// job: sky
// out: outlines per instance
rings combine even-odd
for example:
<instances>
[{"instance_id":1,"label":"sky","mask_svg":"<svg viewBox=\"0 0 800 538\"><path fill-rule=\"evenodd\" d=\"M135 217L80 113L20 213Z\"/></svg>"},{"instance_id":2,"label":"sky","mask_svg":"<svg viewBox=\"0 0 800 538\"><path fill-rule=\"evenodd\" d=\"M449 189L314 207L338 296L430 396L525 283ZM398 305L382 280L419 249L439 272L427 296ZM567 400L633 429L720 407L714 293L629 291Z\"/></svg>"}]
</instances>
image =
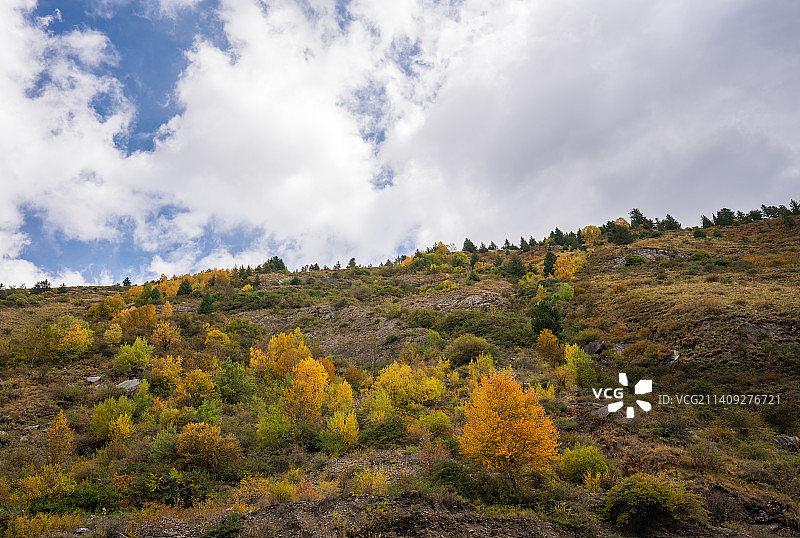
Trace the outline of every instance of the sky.
<instances>
[{"instance_id":1,"label":"sky","mask_svg":"<svg viewBox=\"0 0 800 538\"><path fill-rule=\"evenodd\" d=\"M2 0L0 12L0 283L30 286L46 277L54 284L110 284L130 277L134 282L237 265L257 265L277 254L293 269L310 263L377 263L437 243L519 241L519 236L542 238L555 228L570 230L624 216L635 206L652 219L670 214L689 227L721 207L746 210L800 198L800 3L793 0L625 1L445 0Z\"/></svg>"}]
</instances>

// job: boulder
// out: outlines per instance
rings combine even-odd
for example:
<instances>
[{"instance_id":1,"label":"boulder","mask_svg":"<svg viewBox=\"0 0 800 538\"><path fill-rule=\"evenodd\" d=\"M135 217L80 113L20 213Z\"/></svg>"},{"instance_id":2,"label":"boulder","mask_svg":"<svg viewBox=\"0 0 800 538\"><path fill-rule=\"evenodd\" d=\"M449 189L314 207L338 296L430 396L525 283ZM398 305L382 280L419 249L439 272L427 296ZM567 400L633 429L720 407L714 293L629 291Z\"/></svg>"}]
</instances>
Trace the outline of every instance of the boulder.
<instances>
[{"instance_id":1,"label":"boulder","mask_svg":"<svg viewBox=\"0 0 800 538\"><path fill-rule=\"evenodd\" d=\"M673 350L669 356L665 359L664 364L669 367L673 367L678 360L680 356L680 354L675 350Z\"/></svg>"},{"instance_id":2,"label":"boulder","mask_svg":"<svg viewBox=\"0 0 800 538\"><path fill-rule=\"evenodd\" d=\"M85 380L89 383L94 383L98 382L101 378L101 376L90 376L85 378Z\"/></svg>"},{"instance_id":3,"label":"boulder","mask_svg":"<svg viewBox=\"0 0 800 538\"><path fill-rule=\"evenodd\" d=\"M594 340L586 344L583 349L586 353L591 355L595 355L599 354L607 348L606 344L601 340Z\"/></svg>"},{"instance_id":4,"label":"boulder","mask_svg":"<svg viewBox=\"0 0 800 538\"><path fill-rule=\"evenodd\" d=\"M800 437L796 436L782 436L774 439L773 438L773 442L780 447L792 450L796 450L800 449Z\"/></svg>"},{"instance_id":5,"label":"boulder","mask_svg":"<svg viewBox=\"0 0 800 538\"><path fill-rule=\"evenodd\" d=\"M629 347L630 347L631 344L614 344L613 347L614 351L618 352L616 353L620 353L622 352Z\"/></svg>"},{"instance_id":6,"label":"boulder","mask_svg":"<svg viewBox=\"0 0 800 538\"><path fill-rule=\"evenodd\" d=\"M122 382L116 385L119 388L124 389L128 391L134 391L140 385L141 381L138 379L131 379Z\"/></svg>"}]
</instances>

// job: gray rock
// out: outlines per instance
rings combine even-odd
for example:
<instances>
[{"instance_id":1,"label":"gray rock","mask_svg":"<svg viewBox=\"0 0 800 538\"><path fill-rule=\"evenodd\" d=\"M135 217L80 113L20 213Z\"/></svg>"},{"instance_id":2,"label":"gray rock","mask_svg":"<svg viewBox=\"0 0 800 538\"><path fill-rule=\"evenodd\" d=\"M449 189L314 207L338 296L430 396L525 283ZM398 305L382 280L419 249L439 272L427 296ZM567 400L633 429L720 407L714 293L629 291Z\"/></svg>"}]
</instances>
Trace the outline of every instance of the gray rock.
<instances>
[{"instance_id":1,"label":"gray rock","mask_svg":"<svg viewBox=\"0 0 800 538\"><path fill-rule=\"evenodd\" d=\"M141 381L138 379L131 379L122 382L116 385L119 389L120 388L124 389L128 391L133 391L140 385Z\"/></svg>"},{"instance_id":2,"label":"gray rock","mask_svg":"<svg viewBox=\"0 0 800 538\"><path fill-rule=\"evenodd\" d=\"M782 448L797 450L800 449L800 437L796 436L781 436L772 440L777 445Z\"/></svg>"},{"instance_id":3,"label":"gray rock","mask_svg":"<svg viewBox=\"0 0 800 538\"><path fill-rule=\"evenodd\" d=\"M90 377L86 377L85 380L90 383L94 383L98 382L101 378L101 376L88 376Z\"/></svg>"},{"instance_id":4,"label":"gray rock","mask_svg":"<svg viewBox=\"0 0 800 538\"><path fill-rule=\"evenodd\" d=\"M680 356L680 354L675 350L673 350L671 354L668 356L664 362L665 365L669 367L673 367L678 360Z\"/></svg>"},{"instance_id":5,"label":"gray rock","mask_svg":"<svg viewBox=\"0 0 800 538\"><path fill-rule=\"evenodd\" d=\"M37 424L35 425L31 425L26 427L27 430L38 430L40 427L41 426Z\"/></svg>"},{"instance_id":6,"label":"gray rock","mask_svg":"<svg viewBox=\"0 0 800 538\"><path fill-rule=\"evenodd\" d=\"M613 348L616 352L620 353L629 347L630 347L631 344L615 344L614 343Z\"/></svg>"},{"instance_id":7,"label":"gray rock","mask_svg":"<svg viewBox=\"0 0 800 538\"><path fill-rule=\"evenodd\" d=\"M74 534L79 535L90 533L91 531L90 529L83 527L85 528L79 528L75 530Z\"/></svg>"},{"instance_id":8,"label":"gray rock","mask_svg":"<svg viewBox=\"0 0 800 538\"><path fill-rule=\"evenodd\" d=\"M606 344L601 340L593 340L584 346L584 350L587 354L594 355L600 354L604 350L606 349Z\"/></svg>"}]
</instances>

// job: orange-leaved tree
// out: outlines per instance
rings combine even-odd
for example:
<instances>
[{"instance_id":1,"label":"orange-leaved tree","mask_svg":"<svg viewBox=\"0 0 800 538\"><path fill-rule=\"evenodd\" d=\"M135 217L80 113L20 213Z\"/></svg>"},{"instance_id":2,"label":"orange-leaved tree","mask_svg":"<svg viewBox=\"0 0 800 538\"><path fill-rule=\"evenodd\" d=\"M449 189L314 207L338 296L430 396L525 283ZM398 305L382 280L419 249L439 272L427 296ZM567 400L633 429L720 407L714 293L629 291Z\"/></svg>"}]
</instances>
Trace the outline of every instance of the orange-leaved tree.
<instances>
[{"instance_id":1,"label":"orange-leaved tree","mask_svg":"<svg viewBox=\"0 0 800 538\"><path fill-rule=\"evenodd\" d=\"M558 460L558 433L550 418L546 415L534 392L523 388L508 372L498 372L483 378L473 393L465 410L467 420L460 441L461 451L467 457L499 473L510 482L514 490L518 492L516 476L527 469L544 469Z\"/></svg>"}]
</instances>

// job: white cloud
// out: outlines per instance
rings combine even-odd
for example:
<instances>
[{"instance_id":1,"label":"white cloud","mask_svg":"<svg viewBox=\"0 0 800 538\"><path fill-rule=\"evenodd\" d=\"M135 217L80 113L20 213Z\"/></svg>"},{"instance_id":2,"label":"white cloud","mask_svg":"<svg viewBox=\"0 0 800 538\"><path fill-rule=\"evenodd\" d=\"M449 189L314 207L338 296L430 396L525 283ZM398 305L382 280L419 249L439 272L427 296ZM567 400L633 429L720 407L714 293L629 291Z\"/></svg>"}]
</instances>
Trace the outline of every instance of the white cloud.
<instances>
[{"instance_id":1,"label":"white cloud","mask_svg":"<svg viewBox=\"0 0 800 538\"><path fill-rule=\"evenodd\" d=\"M759 3L626 2L553 4L512 0L451 2L355 0L349 3L350 21L342 32L332 3L287 1L223 0L220 14L232 51L222 51L198 37L174 93L183 110L163 127L154 151L125 155L113 146L136 113L117 80L96 74L99 67L119 60L108 38L88 28L57 36L23 14L34 2L20 0L0 6L0 124L14 128L0 129L0 171L5 195L0 200L0 233L16 239L0 248L9 275L42 274L20 257L21 205L39 212L47 227L75 240L120 240L119 221L133 222L136 246L153 257L142 278L234 264L256 264L276 252L293 265L355 257L363 263L392 258L399 245L427 246L437 240L460 242L465 234L477 241L499 241L602 222L637 206L653 217L669 213L692 225L700 213L725 205L740 208L785 201L800 184L800 128L790 112L798 108L800 73L795 68L799 50L792 26L800 8L790 3L766 7ZM149 0L143 4L173 19L198 6L195 0ZM245 245L205 245L208 234L235 235L240 230L258 238ZM102 119L90 105L99 94L107 97L114 113ZM388 167L395 173L390 186L375 189L374 178ZM110 14L126 1L96 0L94 7ZM379 148L361 135L385 130L386 141ZM28 94L42 72L50 79L32 97ZM178 210L161 214L166 205Z\"/></svg>"}]
</instances>

